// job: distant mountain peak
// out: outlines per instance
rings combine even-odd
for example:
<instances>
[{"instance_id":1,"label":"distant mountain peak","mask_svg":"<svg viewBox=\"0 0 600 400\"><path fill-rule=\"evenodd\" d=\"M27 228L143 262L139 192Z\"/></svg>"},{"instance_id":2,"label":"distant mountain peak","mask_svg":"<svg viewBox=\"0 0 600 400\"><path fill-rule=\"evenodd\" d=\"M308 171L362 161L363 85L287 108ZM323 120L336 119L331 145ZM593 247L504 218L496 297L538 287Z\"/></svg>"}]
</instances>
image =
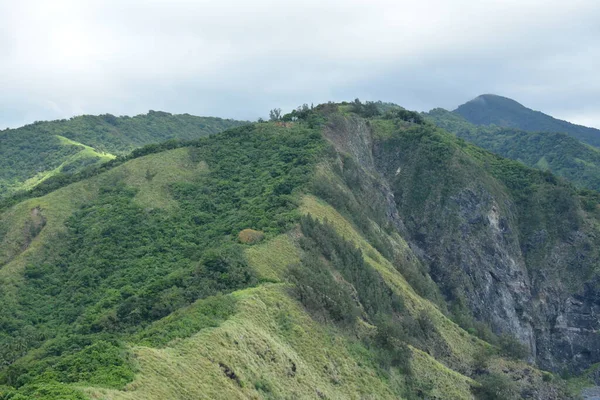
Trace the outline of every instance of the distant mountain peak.
<instances>
[{"instance_id":1,"label":"distant mountain peak","mask_svg":"<svg viewBox=\"0 0 600 400\"><path fill-rule=\"evenodd\" d=\"M494 94L483 94L456 108L453 112L460 115L470 122L477 125L496 125L502 127L515 128L531 132L556 132L565 133L593 146L600 147L600 130L570 123L566 121L560 120L539 111L535 111L512 99Z\"/></svg>"},{"instance_id":2,"label":"distant mountain peak","mask_svg":"<svg viewBox=\"0 0 600 400\"><path fill-rule=\"evenodd\" d=\"M479 105L497 107L497 106L510 107L519 107L525 109L529 109L520 103L513 99L504 96L493 94L482 94L460 106L454 111L456 111L467 104L477 104Z\"/></svg>"}]
</instances>

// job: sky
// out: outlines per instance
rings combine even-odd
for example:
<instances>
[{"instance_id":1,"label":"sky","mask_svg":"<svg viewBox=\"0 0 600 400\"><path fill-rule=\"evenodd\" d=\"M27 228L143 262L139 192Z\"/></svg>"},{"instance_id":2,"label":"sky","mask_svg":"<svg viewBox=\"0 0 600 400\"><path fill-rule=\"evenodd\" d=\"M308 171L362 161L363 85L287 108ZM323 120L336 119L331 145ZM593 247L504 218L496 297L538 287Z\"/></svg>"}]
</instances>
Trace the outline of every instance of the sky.
<instances>
[{"instance_id":1,"label":"sky","mask_svg":"<svg viewBox=\"0 0 600 400\"><path fill-rule=\"evenodd\" d=\"M272 107L288 111L302 104L359 99L390 101L412 110L425 111L438 107L453 109L480 94L491 93L510 97L531 108L576 123L600 128L600 4L597 0L361 0L274 0L232 1L137 0L69 1L0 0L0 128L20 126L38 120L59 119L84 114L136 115L152 110L250 120L266 117Z\"/></svg>"}]
</instances>

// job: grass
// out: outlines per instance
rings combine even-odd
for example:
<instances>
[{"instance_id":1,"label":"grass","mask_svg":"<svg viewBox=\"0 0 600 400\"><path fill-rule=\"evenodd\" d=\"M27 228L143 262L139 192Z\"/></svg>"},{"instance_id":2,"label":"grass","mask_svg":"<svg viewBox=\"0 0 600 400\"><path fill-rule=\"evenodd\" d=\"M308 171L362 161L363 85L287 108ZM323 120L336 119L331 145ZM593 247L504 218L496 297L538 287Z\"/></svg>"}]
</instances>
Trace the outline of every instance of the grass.
<instances>
[{"instance_id":1,"label":"grass","mask_svg":"<svg viewBox=\"0 0 600 400\"><path fill-rule=\"evenodd\" d=\"M34 260L45 244L49 243L65 229L64 223L69 216L82 205L96 197L99 186L117 176L124 176L127 184L139 189L135 200L145 207L171 207L172 203L165 186L175 181L187 181L208 168L203 162L191 169L187 162L188 148L180 148L135 159L103 174L65 187L39 198L29 199L14 206L3 213L0 223L0 232L7 231L0 240L0 284L13 283L20 281L20 273L26 264ZM38 236L25 248L25 231L27 223L31 217L31 210L38 207L47 223ZM146 179L146 171L151 168L157 174L151 179Z\"/></svg>"},{"instance_id":2,"label":"grass","mask_svg":"<svg viewBox=\"0 0 600 400\"><path fill-rule=\"evenodd\" d=\"M189 157L190 148L180 148L170 151L168 157L164 157L163 153L159 153L134 159L121 167L126 171L125 183L129 186L138 189L135 200L139 205L148 208L169 208L176 207L177 203L172 198L167 189L169 185L174 182L191 181L196 175L208 172L208 165L204 162L193 163Z\"/></svg>"},{"instance_id":3,"label":"grass","mask_svg":"<svg viewBox=\"0 0 600 400\"><path fill-rule=\"evenodd\" d=\"M103 389L87 387L82 389L91 399L122 400L129 399L240 398L293 398L372 399L401 398L408 384L428 390L431 395L449 399L470 399L471 380L447 367L427 354L413 348L411 363L415 372L414 376L407 377L394 372L384 376L376 365L372 354L356 339L350 338L331 327L317 323L307 313L299 303L290 297L284 283L265 283L260 287L238 291L230 295L236 302L236 312L216 326L204 326L191 336L169 341L165 347L160 349L137 345L131 347L139 372L134 380L122 390ZM304 196L300 210L321 219L326 217L346 239L351 240L376 258L367 257L368 262L375 266L393 288L411 302L414 312L426 308L434 313L436 309L427 301L416 295L399 273L358 234L351 224L327 204L312 196ZM299 262L299 254L294 242L294 234L284 234L259 245L247 247L246 254L250 264L264 281L282 282L288 264ZM475 349L480 344L438 312L433 318L437 327L446 333L445 338L453 343L458 355L469 358L469 349ZM154 323L161 325L170 323L172 319L184 321L179 314ZM190 316L189 311L199 307L201 300L180 314Z\"/></svg>"},{"instance_id":4,"label":"grass","mask_svg":"<svg viewBox=\"0 0 600 400\"><path fill-rule=\"evenodd\" d=\"M85 392L93 399L115 400L120 399L210 399L219 398L236 399L259 398L318 398L319 393L329 399L390 399L399 397L378 373L365 350L356 349L357 344L312 320L299 304L288 296L284 284L266 284L260 287L235 292L238 312L218 327L205 329L193 336L164 349L156 349L138 346L133 348L140 372L135 380L122 391L105 389L86 388ZM232 371L236 378L228 377Z\"/></svg>"},{"instance_id":5,"label":"grass","mask_svg":"<svg viewBox=\"0 0 600 400\"><path fill-rule=\"evenodd\" d=\"M59 135L55 135L64 146L75 146L82 149L78 152L69 156L57 167L51 170L41 172L21 183L19 187L20 190L29 190L31 189L40 183L61 172L68 166L86 160L90 160L91 163L105 162L113 159L117 157L109 153L100 152L92 147L83 144L64 137Z\"/></svg>"},{"instance_id":6,"label":"grass","mask_svg":"<svg viewBox=\"0 0 600 400\"><path fill-rule=\"evenodd\" d=\"M298 251L293 242L290 234L286 235L280 235L265 243L256 246L250 247L246 250L246 255L249 261L256 271L259 277L262 281L281 282L284 280L288 265L301 262Z\"/></svg>"},{"instance_id":7,"label":"grass","mask_svg":"<svg viewBox=\"0 0 600 400\"><path fill-rule=\"evenodd\" d=\"M423 391L428 390L428 394L431 398L438 399L472 399L470 389L474 382L473 380L445 366L426 353L418 349L412 348L412 358L411 362L413 374L410 378L411 384L419 388L423 388Z\"/></svg>"},{"instance_id":8,"label":"grass","mask_svg":"<svg viewBox=\"0 0 600 400\"><path fill-rule=\"evenodd\" d=\"M464 370L469 369L475 354L478 350L488 345L484 342L470 335L456 324L442 314L440 310L427 300L418 295L394 266L364 239L358 232L355 227L333 208L323 201L313 196L304 196L300 210L305 214L309 214L320 220L327 219L341 236L352 242L361 249L366 261L379 272L389 287L402 297L409 312L416 317L424 310L432 319L434 324L450 348L452 352L445 361L450 366ZM410 251L405 243L401 242L396 245L405 249L406 252ZM393 240L401 240L400 236L394 236Z\"/></svg>"}]
</instances>

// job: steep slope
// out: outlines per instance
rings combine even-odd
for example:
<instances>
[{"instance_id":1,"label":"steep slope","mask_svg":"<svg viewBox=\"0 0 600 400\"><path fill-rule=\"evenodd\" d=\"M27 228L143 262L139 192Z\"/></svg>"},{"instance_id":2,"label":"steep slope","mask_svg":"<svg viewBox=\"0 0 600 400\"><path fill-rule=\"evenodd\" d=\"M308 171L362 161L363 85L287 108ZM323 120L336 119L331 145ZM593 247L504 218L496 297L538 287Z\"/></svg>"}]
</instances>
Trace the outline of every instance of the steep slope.
<instances>
[{"instance_id":1,"label":"steep slope","mask_svg":"<svg viewBox=\"0 0 600 400\"><path fill-rule=\"evenodd\" d=\"M459 140L422 122L418 124L398 120L391 114L370 121L362 128L349 117L333 119L330 123L333 140L353 156L341 163L357 202L353 205L336 204L336 208L346 207L353 216L368 212L384 226L383 217L406 239L419 255L458 317L464 312L489 323L495 332L511 332L528 344L542 367L557 371L563 368L580 369L598 361L596 321L587 315L597 308L594 291L598 268L597 195L591 193L582 197L567 183L557 181L553 176L498 157ZM413 287L423 287L422 293L431 293L423 283L414 282ZM384 179L360 179L362 169L366 176L376 177L383 175ZM322 189L325 193L333 185L323 185ZM337 197L320 195L332 202ZM403 119L413 121L415 117L403 115Z\"/></svg>"},{"instance_id":2,"label":"steep slope","mask_svg":"<svg viewBox=\"0 0 600 400\"><path fill-rule=\"evenodd\" d=\"M478 97L458 107L454 112L462 116L471 123L479 125L495 125L503 127L514 128L532 132L558 132L567 134L593 146L600 147L600 130L570 123L566 121L556 119L541 112L532 110L511 99L496 95L486 94Z\"/></svg>"},{"instance_id":3,"label":"steep slope","mask_svg":"<svg viewBox=\"0 0 600 400\"><path fill-rule=\"evenodd\" d=\"M565 399L560 380L524 362L525 348L509 336L498 337L490 331L514 334L531 346L532 358L551 369L580 368L598 360L593 333L582 328L584 313L565 303L595 276L596 254L597 198L579 198L570 187L545 175L468 145L422 121L418 114L394 109L384 115L362 118L360 105L328 104L283 117L285 121L241 127L187 144L168 143L137 150L132 156L109 163L103 170L40 197L31 197L0 211L0 335L2 392L6 398L184 399L189 398L415 398L468 399L502 391L504 398ZM237 234L248 228L265 233L262 242L241 244ZM594 296L578 298L594 307ZM559 345L568 338L571 347Z\"/></svg>"},{"instance_id":4,"label":"steep slope","mask_svg":"<svg viewBox=\"0 0 600 400\"><path fill-rule=\"evenodd\" d=\"M99 116L86 115L65 120L46 122L39 122L16 129L0 131L0 198L20 190L28 190L47 179L59 173L74 173L88 166L104 162L117 156L127 154L136 148L152 143L158 143L170 139L194 139L244 124L244 122L217 118L196 117L189 115L172 115L168 113L151 111L147 114L130 117L116 117L108 114Z\"/></svg>"},{"instance_id":5,"label":"steep slope","mask_svg":"<svg viewBox=\"0 0 600 400\"><path fill-rule=\"evenodd\" d=\"M458 114L437 108L426 114L426 118L440 127L471 143L507 158L520 161L529 166L543 170L547 170L572 182L578 187L591 189L596 191L600 190L600 151L564 133L536 132L531 132L510 128L480 126L472 124Z\"/></svg>"}]
</instances>

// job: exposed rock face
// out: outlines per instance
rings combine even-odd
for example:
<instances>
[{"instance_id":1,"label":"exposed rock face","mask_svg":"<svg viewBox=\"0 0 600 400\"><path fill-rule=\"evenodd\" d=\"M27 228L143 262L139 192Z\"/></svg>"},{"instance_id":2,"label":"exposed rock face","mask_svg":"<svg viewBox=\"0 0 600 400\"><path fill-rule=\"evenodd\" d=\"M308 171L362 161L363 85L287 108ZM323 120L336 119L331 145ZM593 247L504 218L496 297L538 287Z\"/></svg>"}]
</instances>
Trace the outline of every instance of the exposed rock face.
<instances>
[{"instance_id":1,"label":"exposed rock face","mask_svg":"<svg viewBox=\"0 0 600 400\"><path fill-rule=\"evenodd\" d=\"M543 306L538 307L540 315L539 330L537 337L539 349L538 354L538 363L552 370L561 370L564 366L563 362L570 362L575 369L581 369L600 361L600 295L596 284L588 283L581 293L572 295L557 301L549 301Z\"/></svg>"},{"instance_id":2,"label":"exposed rock face","mask_svg":"<svg viewBox=\"0 0 600 400\"><path fill-rule=\"evenodd\" d=\"M530 225L523 224L523 206L515 201L506 187L475 165L461 165L468 162L459 155L448 156L442 164L427 159L429 153L420 151L419 143L405 141L400 137L380 139L373 135L371 127L358 117L337 117L325 130L325 136L331 140L341 157L351 157L358 166L345 174L354 176L347 183L355 193L365 193L364 199L356 196L362 206L385 219L380 225L389 224L406 240L414 251L429 268L431 275L447 298L462 298L477 319L487 322L495 333L510 332L532 349L532 358L541 368L559 371L565 368L579 370L600 361L600 285L589 280L598 261L594 234L576 214L566 213L565 221L548 221L549 216L534 216ZM567 227L567 235L557 236L553 230L557 223ZM446 178L428 183L433 178L449 171ZM572 200L563 207L574 208L579 206Z\"/></svg>"}]
</instances>

